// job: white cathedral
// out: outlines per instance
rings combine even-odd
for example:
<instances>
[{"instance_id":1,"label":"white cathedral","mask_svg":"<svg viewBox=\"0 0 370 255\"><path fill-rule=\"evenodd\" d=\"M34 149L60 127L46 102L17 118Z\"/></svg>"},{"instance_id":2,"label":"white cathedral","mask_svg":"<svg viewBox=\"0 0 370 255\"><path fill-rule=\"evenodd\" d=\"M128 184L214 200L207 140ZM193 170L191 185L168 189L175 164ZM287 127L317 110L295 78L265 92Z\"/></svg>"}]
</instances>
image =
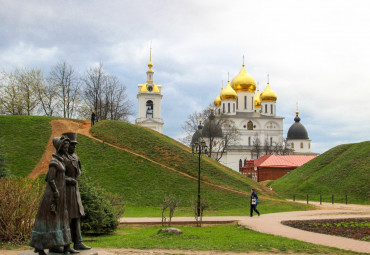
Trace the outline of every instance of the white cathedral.
<instances>
[{"instance_id":1,"label":"white cathedral","mask_svg":"<svg viewBox=\"0 0 370 255\"><path fill-rule=\"evenodd\" d=\"M238 140L231 145L227 145L225 151L220 160L221 163L238 172L241 167L245 165L247 160L256 159L257 155L253 152L256 139L259 139L261 148L260 157L264 155L263 146L267 144L274 147L277 144L283 144L284 140L283 133L283 119L285 118L276 115L276 107L277 95L271 88L268 80L266 88L260 93L256 88L256 82L253 77L248 74L243 63L240 73L231 80L221 92L214 101L214 119L221 118L231 120L238 131L239 135ZM286 140L290 149L292 149L294 154L311 154L311 141L308 137L307 129L300 123L297 109L294 121L287 134ZM220 133L225 132L228 127L224 125ZM212 144L216 147L217 139L215 139ZM203 133L208 131L204 128ZM207 119L204 125L207 126Z\"/></svg>"}]
</instances>

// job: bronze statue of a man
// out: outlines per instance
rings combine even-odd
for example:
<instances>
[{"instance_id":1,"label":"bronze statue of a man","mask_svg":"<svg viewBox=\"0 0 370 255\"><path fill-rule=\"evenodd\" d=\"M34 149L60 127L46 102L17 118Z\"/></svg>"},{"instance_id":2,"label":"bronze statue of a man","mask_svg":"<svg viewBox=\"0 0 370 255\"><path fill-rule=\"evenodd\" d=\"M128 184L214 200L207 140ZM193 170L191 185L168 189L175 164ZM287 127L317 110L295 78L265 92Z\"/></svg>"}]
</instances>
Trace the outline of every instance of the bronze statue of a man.
<instances>
[{"instance_id":1,"label":"bronze statue of a man","mask_svg":"<svg viewBox=\"0 0 370 255\"><path fill-rule=\"evenodd\" d=\"M77 180L81 173L81 164L77 155L75 152L76 146L78 144L77 139L77 133L64 133L63 136L70 138L70 144L68 149L68 153L65 155L66 159L66 173L65 171L66 179L66 194L67 208L69 216L70 222L70 226L72 241L74 244L74 249L79 250L87 250L92 248L87 246L82 243L82 238L80 224L80 220L81 216L84 216L84 209L82 205L78 184Z\"/></svg>"}]
</instances>

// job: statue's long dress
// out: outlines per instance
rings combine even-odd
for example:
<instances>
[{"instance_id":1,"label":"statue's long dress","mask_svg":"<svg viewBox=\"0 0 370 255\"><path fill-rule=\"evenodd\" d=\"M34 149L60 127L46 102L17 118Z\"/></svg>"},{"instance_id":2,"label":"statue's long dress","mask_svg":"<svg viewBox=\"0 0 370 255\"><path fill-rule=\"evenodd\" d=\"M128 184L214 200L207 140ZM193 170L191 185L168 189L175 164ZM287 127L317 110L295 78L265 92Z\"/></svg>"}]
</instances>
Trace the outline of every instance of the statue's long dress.
<instances>
[{"instance_id":1,"label":"statue's long dress","mask_svg":"<svg viewBox=\"0 0 370 255\"><path fill-rule=\"evenodd\" d=\"M69 219L66 204L66 191L65 170L65 166L63 162L63 158L53 153L53 157L49 165L49 170L46 177L47 184L36 217L34 226L31 235L30 246L39 249L48 249L54 247L67 245L71 243L71 235L69 225ZM53 201L53 192L49 184L49 180L54 180L56 184L59 194L59 198L56 203L56 212L52 212L51 205L56 201Z\"/></svg>"}]
</instances>

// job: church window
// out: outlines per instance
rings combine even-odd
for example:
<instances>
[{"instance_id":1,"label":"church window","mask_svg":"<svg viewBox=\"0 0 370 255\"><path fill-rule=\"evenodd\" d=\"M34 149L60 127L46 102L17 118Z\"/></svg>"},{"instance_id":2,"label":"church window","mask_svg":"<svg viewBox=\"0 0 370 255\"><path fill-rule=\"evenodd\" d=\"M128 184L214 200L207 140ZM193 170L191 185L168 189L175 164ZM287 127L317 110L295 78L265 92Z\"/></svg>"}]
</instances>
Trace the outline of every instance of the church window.
<instances>
[{"instance_id":1,"label":"church window","mask_svg":"<svg viewBox=\"0 0 370 255\"><path fill-rule=\"evenodd\" d=\"M251 146L251 137L248 137L248 145Z\"/></svg>"},{"instance_id":2,"label":"church window","mask_svg":"<svg viewBox=\"0 0 370 255\"><path fill-rule=\"evenodd\" d=\"M308 143L308 147L310 150L310 143Z\"/></svg>"},{"instance_id":3,"label":"church window","mask_svg":"<svg viewBox=\"0 0 370 255\"><path fill-rule=\"evenodd\" d=\"M252 110L254 109L254 104L253 95L252 97L252 102L251 100Z\"/></svg>"},{"instance_id":4,"label":"church window","mask_svg":"<svg viewBox=\"0 0 370 255\"><path fill-rule=\"evenodd\" d=\"M230 103L228 103L228 113L230 113Z\"/></svg>"},{"instance_id":5,"label":"church window","mask_svg":"<svg viewBox=\"0 0 370 255\"><path fill-rule=\"evenodd\" d=\"M244 166L247 165L247 161L248 160L244 159Z\"/></svg>"},{"instance_id":6,"label":"church window","mask_svg":"<svg viewBox=\"0 0 370 255\"><path fill-rule=\"evenodd\" d=\"M146 103L146 118L150 118L149 119L153 118L153 101L149 100Z\"/></svg>"},{"instance_id":7,"label":"church window","mask_svg":"<svg viewBox=\"0 0 370 255\"><path fill-rule=\"evenodd\" d=\"M223 113L225 113L225 103L223 103Z\"/></svg>"},{"instance_id":8,"label":"church window","mask_svg":"<svg viewBox=\"0 0 370 255\"><path fill-rule=\"evenodd\" d=\"M269 105L271 106L271 114L273 114L273 104Z\"/></svg>"},{"instance_id":9,"label":"church window","mask_svg":"<svg viewBox=\"0 0 370 255\"><path fill-rule=\"evenodd\" d=\"M233 103L233 112L235 112L235 103Z\"/></svg>"},{"instance_id":10,"label":"church window","mask_svg":"<svg viewBox=\"0 0 370 255\"><path fill-rule=\"evenodd\" d=\"M265 113L267 113L267 104L265 104Z\"/></svg>"},{"instance_id":11,"label":"church window","mask_svg":"<svg viewBox=\"0 0 370 255\"><path fill-rule=\"evenodd\" d=\"M238 107L238 101L239 101L237 97L236 104L236 109L240 109Z\"/></svg>"},{"instance_id":12,"label":"church window","mask_svg":"<svg viewBox=\"0 0 370 255\"><path fill-rule=\"evenodd\" d=\"M220 116L220 110L222 109L218 109L218 113Z\"/></svg>"},{"instance_id":13,"label":"church window","mask_svg":"<svg viewBox=\"0 0 370 255\"><path fill-rule=\"evenodd\" d=\"M248 130L253 130L253 122L252 121L248 121L247 125L248 129L247 127Z\"/></svg>"},{"instance_id":14,"label":"church window","mask_svg":"<svg viewBox=\"0 0 370 255\"><path fill-rule=\"evenodd\" d=\"M244 109L247 109L247 98L248 97L244 96Z\"/></svg>"},{"instance_id":15,"label":"church window","mask_svg":"<svg viewBox=\"0 0 370 255\"><path fill-rule=\"evenodd\" d=\"M270 139L270 146L272 146L273 141L271 140L273 140L271 136Z\"/></svg>"},{"instance_id":16,"label":"church window","mask_svg":"<svg viewBox=\"0 0 370 255\"><path fill-rule=\"evenodd\" d=\"M300 148L303 149L304 145L303 147L303 142L300 143Z\"/></svg>"},{"instance_id":17,"label":"church window","mask_svg":"<svg viewBox=\"0 0 370 255\"><path fill-rule=\"evenodd\" d=\"M294 143L292 141L291 145L291 148L294 149Z\"/></svg>"},{"instance_id":18,"label":"church window","mask_svg":"<svg viewBox=\"0 0 370 255\"><path fill-rule=\"evenodd\" d=\"M242 164L242 160L240 158L239 163L239 172L241 172Z\"/></svg>"}]
</instances>

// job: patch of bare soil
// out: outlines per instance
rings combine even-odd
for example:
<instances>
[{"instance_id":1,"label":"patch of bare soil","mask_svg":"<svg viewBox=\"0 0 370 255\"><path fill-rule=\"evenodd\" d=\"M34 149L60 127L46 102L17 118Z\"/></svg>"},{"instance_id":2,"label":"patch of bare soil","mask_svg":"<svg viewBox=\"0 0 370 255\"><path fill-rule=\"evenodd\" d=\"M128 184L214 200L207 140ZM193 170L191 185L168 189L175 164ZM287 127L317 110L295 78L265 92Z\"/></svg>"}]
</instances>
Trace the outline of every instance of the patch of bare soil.
<instances>
[{"instance_id":1,"label":"patch of bare soil","mask_svg":"<svg viewBox=\"0 0 370 255\"><path fill-rule=\"evenodd\" d=\"M345 237L359 240L370 241L370 218L345 218L343 219L324 219L320 220L294 221L282 221L281 223L288 226L308 231L320 233Z\"/></svg>"},{"instance_id":2,"label":"patch of bare soil","mask_svg":"<svg viewBox=\"0 0 370 255\"><path fill-rule=\"evenodd\" d=\"M73 132L80 133L85 135L90 136L89 132L90 122L87 121L83 123L75 122L70 120L63 119L51 120L52 129L52 133L50 137L44 153L42 157L31 173L29 175L30 178L37 178L40 174L44 174L48 171L49 163L52 157L52 153L54 153L55 149L52 143L53 137L60 137L64 133L69 132Z\"/></svg>"}]
</instances>

